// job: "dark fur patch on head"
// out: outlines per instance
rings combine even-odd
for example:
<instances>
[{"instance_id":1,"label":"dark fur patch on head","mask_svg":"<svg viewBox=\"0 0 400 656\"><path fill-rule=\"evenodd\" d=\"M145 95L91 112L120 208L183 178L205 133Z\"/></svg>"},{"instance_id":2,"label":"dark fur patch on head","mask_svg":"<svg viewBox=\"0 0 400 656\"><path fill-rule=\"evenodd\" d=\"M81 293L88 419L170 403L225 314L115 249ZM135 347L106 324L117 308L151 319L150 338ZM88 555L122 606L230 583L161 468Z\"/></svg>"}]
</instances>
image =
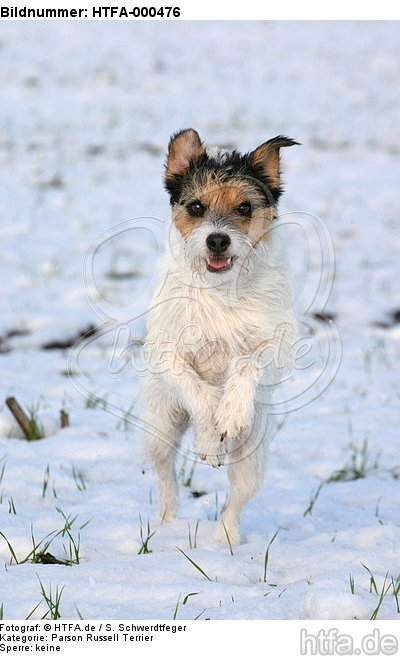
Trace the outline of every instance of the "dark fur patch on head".
<instances>
[{"instance_id":1,"label":"dark fur patch on head","mask_svg":"<svg viewBox=\"0 0 400 656\"><path fill-rule=\"evenodd\" d=\"M184 173L175 175L171 178L165 180L165 186L170 196L171 205L178 203L181 199L184 191L194 185L198 187L208 183L213 178L223 184L234 178L244 179L257 186L264 197L267 205L276 204L282 192L281 185L273 186L270 180L265 176L261 166L251 164L249 154L243 155L234 150L234 151L218 156L209 155L206 151L191 162L189 167Z\"/></svg>"},{"instance_id":2,"label":"dark fur patch on head","mask_svg":"<svg viewBox=\"0 0 400 656\"><path fill-rule=\"evenodd\" d=\"M175 135L170 142L165 179L165 186L170 196L171 205L179 203L184 195L193 187L199 188L204 184L209 184L212 179L217 180L222 184L231 181L235 178L245 180L257 188L266 206L276 206L283 190L280 178L280 148L295 145L299 143L290 138L280 135L267 141L253 151L243 154L235 150L228 152L221 151L211 155L203 148L196 132L189 129ZM175 139L188 135L192 138L193 133L198 141L193 157L182 171L174 174L169 170L168 164Z\"/></svg>"}]
</instances>

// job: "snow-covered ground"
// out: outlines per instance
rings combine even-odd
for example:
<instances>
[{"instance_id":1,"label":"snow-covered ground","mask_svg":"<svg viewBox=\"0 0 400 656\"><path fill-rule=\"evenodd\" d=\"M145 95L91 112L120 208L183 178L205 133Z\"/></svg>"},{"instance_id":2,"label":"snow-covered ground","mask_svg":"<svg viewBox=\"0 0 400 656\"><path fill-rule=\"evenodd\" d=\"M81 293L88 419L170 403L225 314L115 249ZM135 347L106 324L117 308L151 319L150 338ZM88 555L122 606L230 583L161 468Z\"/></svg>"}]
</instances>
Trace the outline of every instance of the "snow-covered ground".
<instances>
[{"instance_id":1,"label":"snow-covered ground","mask_svg":"<svg viewBox=\"0 0 400 656\"><path fill-rule=\"evenodd\" d=\"M263 619L369 618L377 606L387 573L378 619L399 619L397 598L400 570L400 481L399 404L400 324L392 318L400 306L395 290L399 274L399 113L400 44L397 23L124 23L2 23L0 33L1 292L0 535L0 613L7 619L25 619L41 599L40 580L47 591L63 588L59 609L63 618L160 618ZM153 472L142 468L140 431L128 421L138 378L127 370L115 376L109 362L112 331L93 338L73 363L72 380L67 376L69 350L42 349L47 342L75 338L90 326L128 317L149 302L159 248L152 230L118 230L99 240L86 290L81 274L86 250L103 232L135 217L155 216L168 232L168 200L162 186L163 155L171 132L191 125L209 142L247 150L282 132L304 144L283 154L287 188L280 211L300 220L305 212L320 217L332 236L337 254L334 288L325 310L332 314L343 343L343 361L329 388L298 410L278 419L281 427L272 445L268 476L262 492L244 509L242 525L245 542L232 553L213 539L215 520L226 498L226 472L199 465L181 461L181 511L176 523L159 526ZM45 439L29 443L22 439L4 402L10 394L35 412L44 427ZM67 566L24 563L35 542L64 527L65 515L72 524L68 533L56 535L46 551L63 560L79 542L79 564ZM310 272L321 269L301 230L287 232L298 291ZM63 406L70 415L70 428L59 428L59 411ZM149 552L141 554L140 526L145 540L150 526ZM264 581L266 547L279 528L271 547ZM31 617L42 617L47 609L44 600ZM187 555L204 571L208 579L183 555ZM315 323L317 333L330 324Z\"/></svg>"}]
</instances>

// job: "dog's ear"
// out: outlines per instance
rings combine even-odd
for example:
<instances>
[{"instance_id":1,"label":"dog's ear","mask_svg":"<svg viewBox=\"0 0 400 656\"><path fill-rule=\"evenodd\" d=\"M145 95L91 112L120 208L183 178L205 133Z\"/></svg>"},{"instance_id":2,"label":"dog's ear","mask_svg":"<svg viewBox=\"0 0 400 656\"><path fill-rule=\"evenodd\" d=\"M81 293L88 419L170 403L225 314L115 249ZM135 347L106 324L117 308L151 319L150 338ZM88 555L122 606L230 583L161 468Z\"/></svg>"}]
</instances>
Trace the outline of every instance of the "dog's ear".
<instances>
[{"instance_id":1,"label":"dog's ear","mask_svg":"<svg viewBox=\"0 0 400 656\"><path fill-rule=\"evenodd\" d=\"M287 147L300 144L293 139L280 135L265 142L248 155L249 161L251 165L259 173L263 180L272 190L280 188L280 147Z\"/></svg>"},{"instance_id":2,"label":"dog's ear","mask_svg":"<svg viewBox=\"0 0 400 656\"><path fill-rule=\"evenodd\" d=\"M193 129L185 129L172 136L169 143L165 174L165 179L168 183L174 176L184 173L189 167L192 161L204 153L204 147L197 132Z\"/></svg>"}]
</instances>

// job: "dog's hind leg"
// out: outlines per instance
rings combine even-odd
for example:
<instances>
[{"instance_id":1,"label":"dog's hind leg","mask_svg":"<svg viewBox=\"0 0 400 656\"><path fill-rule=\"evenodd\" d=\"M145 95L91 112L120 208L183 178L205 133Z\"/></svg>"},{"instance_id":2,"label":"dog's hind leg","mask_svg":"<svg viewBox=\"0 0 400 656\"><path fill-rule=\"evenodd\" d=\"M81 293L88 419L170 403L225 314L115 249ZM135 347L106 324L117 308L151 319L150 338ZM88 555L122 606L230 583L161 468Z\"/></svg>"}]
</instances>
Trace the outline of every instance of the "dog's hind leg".
<instances>
[{"instance_id":1,"label":"dog's hind leg","mask_svg":"<svg viewBox=\"0 0 400 656\"><path fill-rule=\"evenodd\" d=\"M232 546L240 544L240 514L243 507L259 490L263 482L268 452L268 436L265 429L261 434L260 427L255 431L253 427L252 435L230 454L230 463L228 467L228 475L230 486L228 500L221 516L217 531L218 540L225 543L230 542Z\"/></svg>"},{"instance_id":2,"label":"dog's hind leg","mask_svg":"<svg viewBox=\"0 0 400 656\"><path fill-rule=\"evenodd\" d=\"M176 479L175 464L176 456L183 434L188 426L188 415L172 399L167 397L161 388L156 389L156 386L152 386L151 393L147 395L145 413L147 428L145 432L145 445L146 455L150 458L158 480L159 504L159 513L161 521L170 521L175 518L178 504L178 488Z\"/></svg>"}]
</instances>

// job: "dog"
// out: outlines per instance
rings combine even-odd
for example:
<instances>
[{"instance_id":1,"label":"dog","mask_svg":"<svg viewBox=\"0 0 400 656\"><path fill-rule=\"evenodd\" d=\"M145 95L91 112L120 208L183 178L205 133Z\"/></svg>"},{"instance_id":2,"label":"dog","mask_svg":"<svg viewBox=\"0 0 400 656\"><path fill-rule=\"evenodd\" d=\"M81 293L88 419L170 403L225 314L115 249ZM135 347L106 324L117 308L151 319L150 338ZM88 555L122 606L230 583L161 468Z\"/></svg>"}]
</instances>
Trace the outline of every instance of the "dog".
<instances>
[{"instance_id":1,"label":"dog","mask_svg":"<svg viewBox=\"0 0 400 656\"><path fill-rule=\"evenodd\" d=\"M272 429L267 409L273 390L293 366L293 349L295 330L290 273L281 237L276 227L277 205L282 189L280 166L280 149L298 144L292 139L282 136L270 139L249 153L206 148L195 129L185 129L171 136L165 167L164 185L169 194L172 211L172 223L158 286L154 294L148 317L145 345L148 369L142 381L146 447L158 479L160 516L162 521L173 521L177 510L178 492L175 469L175 459L185 432L190 424L194 433L193 456L214 467L228 463L229 495L218 526L217 538L236 546L241 542L239 520L242 507L259 489L262 483Z\"/></svg>"}]
</instances>

